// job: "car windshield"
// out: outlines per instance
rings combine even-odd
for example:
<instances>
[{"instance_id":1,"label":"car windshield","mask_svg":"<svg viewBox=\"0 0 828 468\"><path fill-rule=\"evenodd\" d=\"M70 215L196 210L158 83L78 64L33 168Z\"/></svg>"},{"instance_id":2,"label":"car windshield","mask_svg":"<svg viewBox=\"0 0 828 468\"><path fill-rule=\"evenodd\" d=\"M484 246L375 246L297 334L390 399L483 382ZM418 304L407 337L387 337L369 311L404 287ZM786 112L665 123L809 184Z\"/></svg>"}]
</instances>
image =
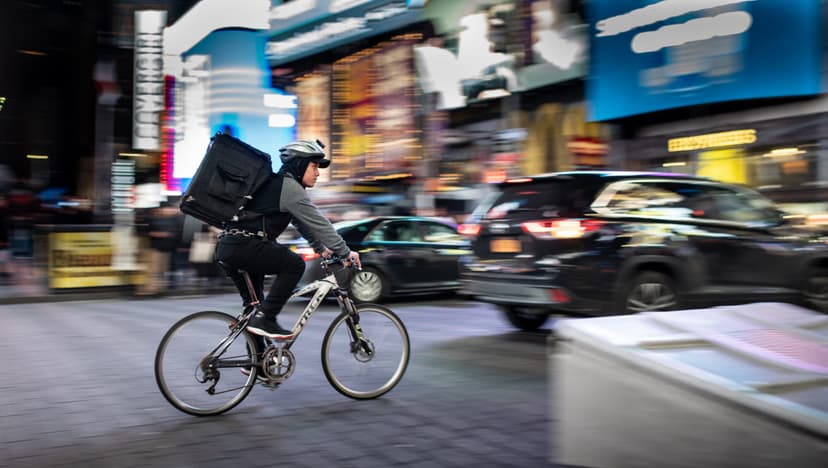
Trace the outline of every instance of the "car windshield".
<instances>
[{"instance_id":1,"label":"car windshield","mask_svg":"<svg viewBox=\"0 0 828 468\"><path fill-rule=\"evenodd\" d=\"M489 192L483 199L466 218L463 222L468 223L476 223L480 221L489 210L493 204L500 196L502 192L496 191L492 192Z\"/></svg>"}]
</instances>

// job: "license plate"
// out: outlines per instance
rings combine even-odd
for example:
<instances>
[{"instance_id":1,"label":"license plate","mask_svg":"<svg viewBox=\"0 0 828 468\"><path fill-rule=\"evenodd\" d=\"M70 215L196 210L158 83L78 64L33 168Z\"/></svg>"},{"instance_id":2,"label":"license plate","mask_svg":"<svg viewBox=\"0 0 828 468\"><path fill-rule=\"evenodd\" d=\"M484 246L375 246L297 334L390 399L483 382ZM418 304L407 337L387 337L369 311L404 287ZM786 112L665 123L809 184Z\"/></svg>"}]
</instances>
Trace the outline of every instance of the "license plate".
<instances>
[{"instance_id":1,"label":"license plate","mask_svg":"<svg viewBox=\"0 0 828 468\"><path fill-rule=\"evenodd\" d=\"M521 244L519 240L515 239L495 239L490 241L490 248L491 252L496 253L517 253L521 252Z\"/></svg>"}]
</instances>

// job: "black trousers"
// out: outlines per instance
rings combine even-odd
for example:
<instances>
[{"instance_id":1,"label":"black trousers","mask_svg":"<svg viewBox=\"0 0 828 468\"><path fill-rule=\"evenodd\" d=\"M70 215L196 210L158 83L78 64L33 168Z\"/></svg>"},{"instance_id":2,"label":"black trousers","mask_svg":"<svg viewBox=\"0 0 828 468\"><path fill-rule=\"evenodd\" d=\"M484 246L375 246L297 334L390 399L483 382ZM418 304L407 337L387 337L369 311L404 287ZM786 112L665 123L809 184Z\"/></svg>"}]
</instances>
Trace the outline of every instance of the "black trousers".
<instances>
[{"instance_id":1,"label":"black trousers","mask_svg":"<svg viewBox=\"0 0 828 468\"><path fill-rule=\"evenodd\" d=\"M227 274L234 282L245 304L249 303L253 300L241 274L236 271L240 269L247 271L251 279L257 299L262 300L265 275L276 275L269 292L262 302L262 311L269 317L275 317L285 304L304 273L305 264L301 257L288 248L274 241L252 237L226 235L218 240L214 256L216 261L221 261L231 268L225 267Z\"/></svg>"}]
</instances>

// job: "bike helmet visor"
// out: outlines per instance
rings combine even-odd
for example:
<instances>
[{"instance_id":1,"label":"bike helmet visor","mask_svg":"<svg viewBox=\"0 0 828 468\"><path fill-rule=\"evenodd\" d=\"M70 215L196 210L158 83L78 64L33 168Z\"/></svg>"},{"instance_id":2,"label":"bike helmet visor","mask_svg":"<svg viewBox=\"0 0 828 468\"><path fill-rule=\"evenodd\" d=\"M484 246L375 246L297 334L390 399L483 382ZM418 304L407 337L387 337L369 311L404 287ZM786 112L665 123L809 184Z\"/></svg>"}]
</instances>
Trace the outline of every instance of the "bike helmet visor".
<instances>
[{"instance_id":1,"label":"bike helmet visor","mask_svg":"<svg viewBox=\"0 0 828 468\"><path fill-rule=\"evenodd\" d=\"M283 164L287 164L298 159L306 159L318 163L320 168L327 168L331 163L330 159L325 159L324 144L320 141L299 140L288 144L279 149L279 156Z\"/></svg>"}]
</instances>

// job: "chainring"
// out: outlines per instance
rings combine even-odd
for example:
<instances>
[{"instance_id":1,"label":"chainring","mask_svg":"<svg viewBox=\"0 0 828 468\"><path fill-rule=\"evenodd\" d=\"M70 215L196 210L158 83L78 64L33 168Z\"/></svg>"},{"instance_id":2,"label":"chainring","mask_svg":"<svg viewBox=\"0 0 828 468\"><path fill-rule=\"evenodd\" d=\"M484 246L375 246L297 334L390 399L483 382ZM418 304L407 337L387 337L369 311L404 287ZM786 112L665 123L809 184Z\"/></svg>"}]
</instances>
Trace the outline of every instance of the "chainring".
<instances>
[{"instance_id":1,"label":"chainring","mask_svg":"<svg viewBox=\"0 0 828 468\"><path fill-rule=\"evenodd\" d=\"M295 356L289 349L273 346L269 346L262 355L261 371L264 377L269 381L273 383L281 383L293 374L295 367Z\"/></svg>"}]
</instances>

